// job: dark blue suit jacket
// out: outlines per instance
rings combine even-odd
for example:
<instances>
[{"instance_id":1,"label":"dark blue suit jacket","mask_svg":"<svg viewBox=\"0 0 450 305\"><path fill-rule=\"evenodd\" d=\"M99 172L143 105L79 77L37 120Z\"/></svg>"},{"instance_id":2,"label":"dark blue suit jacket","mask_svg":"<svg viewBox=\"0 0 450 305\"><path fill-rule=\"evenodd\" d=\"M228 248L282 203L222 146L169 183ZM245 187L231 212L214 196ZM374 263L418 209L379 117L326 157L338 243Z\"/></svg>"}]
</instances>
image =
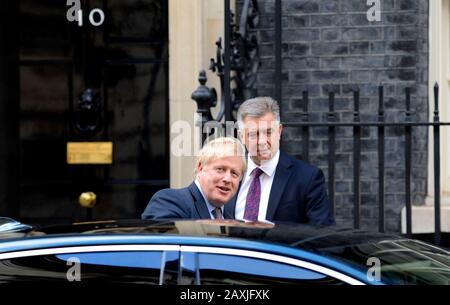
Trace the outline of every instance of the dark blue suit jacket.
<instances>
[{"instance_id":1,"label":"dark blue suit jacket","mask_svg":"<svg viewBox=\"0 0 450 305\"><path fill-rule=\"evenodd\" d=\"M280 151L280 156L270 194L266 219L270 221L283 221L301 223L305 223L315 225L331 225L335 224L334 218L332 214L330 202L326 192L325 179L322 171L316 167L294 158ZM234 215L236 203L237 195L230 202L225 205L225 212Z\"/></svg>"},{"instance_id":2,"label":"dark blue suit jacket","mask_svg":"<svg viewBox=\"0 0 450 305\"><path fill-rule=\"evenodd\" d=\"M141 216L142 219L212 219L205 201L200 191L195 183L192 183L191 185L185 188L177 189L170 189L170 188L161 190L154 194L143 213ZM224 218L231 218L231 214L224 213Z\"/></svg>"}]
</instances>

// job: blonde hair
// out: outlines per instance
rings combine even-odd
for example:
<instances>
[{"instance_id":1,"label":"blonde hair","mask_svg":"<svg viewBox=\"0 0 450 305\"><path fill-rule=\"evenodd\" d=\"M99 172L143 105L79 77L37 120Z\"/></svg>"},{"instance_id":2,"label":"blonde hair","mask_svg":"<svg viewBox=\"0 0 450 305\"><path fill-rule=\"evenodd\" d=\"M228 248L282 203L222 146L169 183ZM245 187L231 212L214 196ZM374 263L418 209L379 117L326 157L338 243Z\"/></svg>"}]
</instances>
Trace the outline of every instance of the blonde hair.
<instances>
[{"instance_id":1,"label":"blonde hair","mask_svg":"<svg viewBox=\"0 0 450 305\"><path fill-rule=\"evenodd\" d=\"M205 144L199 152L197 160L197 165L200 164L204 165L221 158L230 157L241 157L242 163L242 174L246 171L247 165L245 154L245 148L241 142L237 139L232 137L219 137Z\"/></svg>"}]
</instances>

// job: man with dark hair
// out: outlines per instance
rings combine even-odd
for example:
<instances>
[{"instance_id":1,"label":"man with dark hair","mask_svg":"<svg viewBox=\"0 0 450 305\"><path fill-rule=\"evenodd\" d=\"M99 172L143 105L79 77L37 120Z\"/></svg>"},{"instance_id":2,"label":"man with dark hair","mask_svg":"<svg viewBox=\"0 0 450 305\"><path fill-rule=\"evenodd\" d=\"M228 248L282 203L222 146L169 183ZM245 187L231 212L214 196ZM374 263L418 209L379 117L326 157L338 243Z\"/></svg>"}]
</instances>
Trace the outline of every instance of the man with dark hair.
<instances>
[{"instance_id":1,"label":"man with dark hair","mask_svg":"<svg viewBox=\"0 0 450 305\"><path fill-rule=\"evenodd\" d=\"M286 221L316 225L332 225L336 223L332 214L330 202L326 192L324 175L320 169L288 155L279 149L282 130L283 126L280 122L280 113L278 103L270 97L258 97L245 101L238 110L238 119L239 135L247 150L247 170L236 196L225 206L225 210L231 212L238 220L263 221Z\"/></svg>"}]
</instances>

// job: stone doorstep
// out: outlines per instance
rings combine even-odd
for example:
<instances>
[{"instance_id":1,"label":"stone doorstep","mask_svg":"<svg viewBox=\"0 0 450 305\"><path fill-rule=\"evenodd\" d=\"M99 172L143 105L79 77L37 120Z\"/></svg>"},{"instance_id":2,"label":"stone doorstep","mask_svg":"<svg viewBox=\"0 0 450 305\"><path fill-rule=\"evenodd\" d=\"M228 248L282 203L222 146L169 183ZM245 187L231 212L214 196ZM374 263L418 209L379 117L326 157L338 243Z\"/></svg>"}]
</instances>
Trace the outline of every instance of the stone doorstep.
<instances>
[{"instance_id":1,"label":"stone doorstep","mask_svg":"<svg viewBox=\"0 0 450 305\"><path fill-rule=\"evenodd\" d=\"M434 233L434 206L430 205L426 205L422 206L412 206L412 233ZM450 232L450 205L441 205L441 232ZM401 230L404 235L406 232L406 207L403 207L401 211Z\"/></svg>"}]
</instances>

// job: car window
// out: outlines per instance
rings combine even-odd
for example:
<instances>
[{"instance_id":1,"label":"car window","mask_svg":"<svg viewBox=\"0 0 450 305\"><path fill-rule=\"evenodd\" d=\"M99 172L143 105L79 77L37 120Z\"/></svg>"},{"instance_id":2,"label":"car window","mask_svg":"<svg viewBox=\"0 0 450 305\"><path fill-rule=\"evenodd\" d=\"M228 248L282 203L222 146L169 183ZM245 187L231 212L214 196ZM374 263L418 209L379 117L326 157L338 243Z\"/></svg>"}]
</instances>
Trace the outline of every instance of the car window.
<instances>
[{"instance_id":1,"label":"car window","mask_svg":"<svg viewBox=\"0 0 450 305\"><path fill-rule=\"evenodd\" d=\"M385 284L402 285L446 285L450 284L450 273L449 269L450 263L448 252L430 245L418 241L406 240L391 240L374 243L369 243L343 247L337 247L325 249L328 254L333 256L337 256L342 260L371 272L373 265L368 261L375 258L379 265L379 280Z\"/></svg>"},{"instance_id":2,"label":"car window","mask_svg":"<svg viewBox=\"0 0 450 305\"><path fill-rule=\"evenodd\" d=\"M110 266L135 268L160 269L161 267L161 261L163 257L163 252L159 251L149 252L151 251L132 251L128 252L105 252L83 253L61 254L55 256L66 261L71 258L75 257L79 259L82 264ZM166 261L173 261L178 259L178 253L166 251Z\"/></svg>"},{"instance_id":3,"label":"car window","mask_svg":"<svg viewBox=\"0 0 450 305\"><path fill-rule=\"evenodd\" d=\"M178 270L178 266L179 252L171 251L130 251L122 252L104 252L82 253L77 253L57 255L57 257L63 260L67 260L75 258L79 259L83 273L87 275L91 273L97 273L101 272L106 278L110 277L110 280L118 276L120 281L129 279L128 280L132 281L136 280L148 282L155 284L161 284L176 283L176 279Z\"/></svg>"},{"instance_id":4,"label":"car window","mask_svg":"<svg viewBox=\"0 0 450 305\"><path fill-rule=\"evenodd\" d=\"M112 251L110 252L90 252L34 256L13 258L0 261L0 280L13 281L31 281L42 280L65 281L78 281L82 282L93 281L98 281L114 283L134 283L157 284L176 284L179 265L179 251ZM79 276L73 272L76 272L73 268L78 263ZM21 272L17 273L18 268Z\"/></svg>"},{"instance_id":5,"label":"car window","mask_svg":"<svg viewBox=\"0 0 450 305\"><path fill-rule=\"evenodd\" d=\"M397 251L381 253L378 256L381 262L380 274L382 279L385 283L397 285L408 285L413 284L424 285L428 284L437 285L450 285L450 271L448 267L450 262L444 263L428 255L425 257L418 253L415 253L410 250L404 250L402 251Z\"/></svg>"},{"instance_id":6,"label":"car window","mask_svg":"<svg viewBox=\"0 0 450 305\"><path fill-rule=\"evenodd\" d=\"M201 284L239 284L243 285L262 284L303 284L307 285L312 284L343 284L338 280L317 272L291 265L267 260L241 256L220 254L198 253L183 253L182 268L183 272L183 276L190 275L194 280L197 275L197 281Z\"/></svg>"}]
</instances>

